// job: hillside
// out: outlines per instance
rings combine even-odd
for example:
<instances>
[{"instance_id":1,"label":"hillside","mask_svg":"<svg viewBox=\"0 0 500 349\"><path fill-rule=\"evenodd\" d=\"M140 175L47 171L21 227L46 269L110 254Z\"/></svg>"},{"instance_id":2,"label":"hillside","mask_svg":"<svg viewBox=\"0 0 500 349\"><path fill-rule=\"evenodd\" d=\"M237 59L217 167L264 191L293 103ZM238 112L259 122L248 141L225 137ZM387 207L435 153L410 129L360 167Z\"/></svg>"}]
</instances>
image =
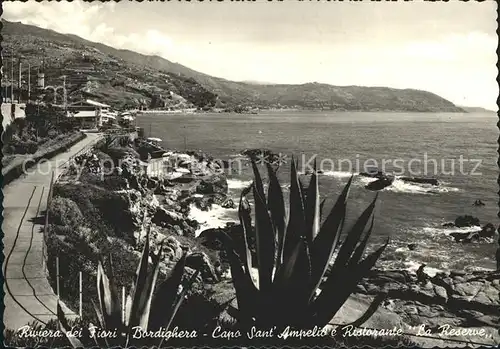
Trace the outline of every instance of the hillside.
<instances>
[{"instance_id":1,"label":"hillside","mask_svg":"<svg viewBox=\"0 0 500 349\"><path fill-rule=\"evenodd\" d=\"M464 106L460 106L460 108L469 113L496 113L495 111L480 107L474 107Z\"/></svg>"},{"instance_id":2,"label":"hillside","mask_svg":"<svg viewBox=\"0 0 500 349\"><path fill-rule=\"evenodd\" d=\"M45 70L48 83L61 84L60 75L67 75L70 88L70 98L84 95L107 102L119 107L130 107L142 104L152 107L176 108L181 107L193 107L208 108L214 106L219 98L218 106L234 106L239 105L264 108L292 107L296 108L373 111L378 110L431 112L436 111L458 112L463 110L441 97L429 92L409 89L395 89L383 87L337 86L315 83L295 85L258 84L254 83L236 82L210 76L157 56L149 56L126 50L120 50L98 43L91 42L76 36L63 34L33 26L3 20L4 55L11 52L23 55L23 62L40 65L41 55L45 55Z\"/></svg>"}]
</instances>

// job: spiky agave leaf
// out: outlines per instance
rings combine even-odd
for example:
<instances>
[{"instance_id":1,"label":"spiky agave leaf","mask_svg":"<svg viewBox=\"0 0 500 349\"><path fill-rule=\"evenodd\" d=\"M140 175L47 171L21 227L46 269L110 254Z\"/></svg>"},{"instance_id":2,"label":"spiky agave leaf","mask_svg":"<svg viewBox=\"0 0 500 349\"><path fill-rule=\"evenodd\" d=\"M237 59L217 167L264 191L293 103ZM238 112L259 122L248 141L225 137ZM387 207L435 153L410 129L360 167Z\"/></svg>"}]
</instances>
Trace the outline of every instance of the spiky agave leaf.
<instances>
[{"instance_id":1,"label":"spiky agave leaf","mask_svg":"<svg viewBox=\"0 0 500 349\"><path fill-rule=\"evenodd\" d=\"M326 201L326 198L322 199L322 200L320 204L320 219L324 218L323 217L324 206Z\"/></svg>"},{"instance_id":2,"label":"spiky agave leaf","mask_svg":"<svg viewBox=\"0 0 500 349\"><path fill-rule=\"evenodd\" d=\"M93 301L95 300L91 300L92 304L97 316L99 322L101 326L101 328L106 328L105 322L103 314L100 309L98 305ZM97 337L98 336L94 336L94 342L95 340L97 346L99 347L103 346L102 345ZM107 336L103 338L106 347L110 347Z\"/></svg>"},{"instance_id":3,"label":"spiky agave leaf","mask_svg":"<svg viewBox=\"0 0 500 349\"><path fill-rule=\"evenodd\" d=\"M382 253L390 242L388 238L386 243L368 256L358 264L353 267L344 267L333 270L323 285L321 293L314 302L314 309L316 314L315 323L320 324L324 324L331 320L349 297L354 292L356 285L360 282L362 278L366 276L376 263ZM339 280L343 282L339 286Z\"/></svg>"},{"instance_id":4,"label":"spiky agave leaf","mask_svg":"<svg viewBox=\"0 0 500 349\"><path fill-rule=\"evenodd\" d=\"M346 214L346 210L347 200L351 184L352 184L353 177L352 175L348 182L345 186L341 194L332 208L329 214L323 223L318 234L314 240L311 247L312 263L312 268L311 287L309 297L309 301L314 296L328 267L329 262L338 243Z\"/></svg>"},{"instance_id":5,"label":"spiky agave leaf","mask_svg":"<svg viewBox=\"0 0 500 349\"><path fill-rule=\"evenodd\" d=\"M315 159L313 168L313 172L306 192L305 205L305 232L309 245L314 240L319 231L320 227L320 201L318 183L318 178L316 170L316 159Z\"/></svg>"},{"instance_id":6,"label":"spiky agave leaf","mask_svg":"<svg viewBox=\"0 0 500 349\"><path fill-rule=\"evenodd\" d=\"M276 272L273 282L272 294L273 296L273 304L272 311L268 310L268 316L259 320L261 326L280 326L288 321L293 324L293 317L298 309L298 302L300 291L296 286L295 281L299 270L304 270L303 264L305 260L304 255L306 252L306 242L303 237L298 242L288 258L284 260L282 265ZM303 278L302 286L308 282Z\"/></svg>"},{"instance_id":7,"label":"spiky agave leaf","mask_svg":"<svg viewBox=\"0 0 500 349\"><path fill-rule=\"evenodd\" d=\"M238 309L240 324L244 327L251 323L256 311L256 304L258 303L259 291L253 282L251 274L245 272L241 265L242 262L236 251L234 243L231 237L224 232L220 232L219 235L223 243L229 261L233 285L235 289L236 296L238 304Z\"/></svg>"},{"instance_id":8,"label":"spiky agave leaf","mask_svg":"<svg viewBox=\"0 0 500 349\"><path fill-rule=\"evenodd\" d=\"M356 249L353 254L348 263L348 266L351 267L355 266L361 259L365 250L370 236L373 229L374 221L374 215L372 215L371 220L370 226L368 230L365 234L363 238L356 248Z\"/></svg>"},{"instance_id":9,"label":"spiky agave leaf","mask_svg":"<svg viewBox=\"0 0 500 349\"><path fill-rule=\"evenodd\" d=\"M386 293L378 293L366 311L359 318L352 322L344 325L344 326L348 326L349 325L354 327L358 327L365 323L366 321L370 319L377 310L382 303L387 299L388 294Z\"/></svg>"},{"instance_id":10,"label":"spiky agave leaf","mask_svg":"<svg viewBox=\"0 0 500 349\"><path fill-rule=\"evenodd\" d=\"M149 328L152 330L156 330L168 323L171 316L172 309L177 297L179 287L182 283L184 272L186 257L186 252L184 252L181 258L175 264L166 280L160 285L154 297L150 314L149 323Z\"/></svg>"},{"instance_id":11,"label":"spiky agave leaf","mask_svg":"<svg viewBox=\"0 0 500 349\"><path fill-rule=\"evenodd\" d=\"M104 269L101 259L98 263L97 282L97 290L100 309L103 321L103 328L108 329L121 329L122 325L121 316L121 308L120 306L117 288L114 282L112 258L109 254L108 263L109 261L108 268L109 278Z\"/></svg>"},{"instance_id":12,"label":"spiky agave leaf","mask_svg":"<svg viewBox=\"0 0 500 349\"><path fill-rule=\"evenodd\" d=\"M245 272L251 275L252 267L252 255L248 245L249 237L252 233L252 224L250 204L245 196L252 190L252 185L243 190L240 197L240 201L238 211L239 220L243 230L243 243L242 249Z\"/></svg>"},{"instance_id":13,"label":"spiky agave leaf","mask_svg":"<svg viewBox=\"0 0 500 349\"><path fill-rule=\"evenodd\" d=\"M283 193L282 189L277 178L276 171L272 168L271 164L267 163L267 167L269 180L268 197L267 205L270 212L276 236L276 251L275 255L277 267L278 269L282 262L283 247L285 239L286 215Z\"/></svg>"},{"instance_id":14,"label":"spiky agave leaf","mask_svg":"<svg viewBox=\"0 0 500 349\"><path fill-rule=\"evenodd\" d=\"M57 301L57 315L59 326L59 327L66 337L74 349L75 348L83 348L84 346L79 339L74 336L75 335L70 335L69 332L71 331L71 327L68 322L64 313L64 312L61 307L59 301Z\"/></svg>"},{"instance_id":15,"label":"spiky agave leaf","mask_svg":"<svg viewBox=\"0 0 500 349\"><path fill-rule=\"evenodd\" d=\"M354 225L348 233L343 243L335 260L334 264L333 269L342 267L346 265L354 252L356 246L359 242L362 235L369 220L373 213L378 196L378 194L376 194L372 202L364 211L355 223Z\"/></svg>"},{"instance_id":16,"label":"spiky agave leaf","mask_svg":"<svg viewBox=\"0 0 500 349\"><path fill-rule=\"evenodd\" d=\"M255 227L256 245L259 276L259 289L265 293L269 293L271 289L275 257L275 235L273 229L273 225L265 202L265 198L259 192L259 184L254 184L254 189L253 191L255 203Z\"/></svg>"},{"instance_id":17,"label":"spiky agave leaf","mask_svg":"<svg viewBox=\"0 0 500 349\"><path fill-rule=\"evenodd\" d=\"M163 240L160 245L158 253L152 255L152 266L153 264L152 272L148 273L146 281L146 288L145 288L141 298L141 303L143 304L142 311L140 315L140 326L144 329L148 329L150 313L154 290L156 283L159 271L159 265L162 253L163 247Z\"/></svg>"},{"instance_id":18,"label":"spiky agave leaf","mask_svg":"<svg viewBox=\"0 0 500 349\"><path fill-rule=\"evenodd\" d=\"M172 324L178 311L184 300L188 291L191 287L194 282L198 277L200 275L200 271L196 270L195 272L188 281L186 285L184 285L181 291L177 296L177 299L176 299L170 312L169 311L168 321L165 328L167 332L168 331ZM158 347L161 348L162 345L165 338L166 337L162 337Z\"/></svg>"},{"instance_id":19,"label":"spiky agave leaf","mask_svg":"<svg viewBox=\"0 0 500 349\"><path fill-rule=\"evenodd\" d=\"M308 297L311 282L312 270L311 256L308 239L304 237L302 239L303 242L297 260L290 278L289 289L287 293L289 294L289 303L288 305L289 309L295 308L294 311L295 316L290 318L290 320L296 323L299 319L304 318L303 314L305 313L309 302Z\"/></svg>"},{"instance_id":20,"label":"spiky agave leaf","mask_svg":"<svg viewBox=\"0 0 500 349\"><path fill-rule=\"evenodd\" d=\"M148 273L149 259L149 246L150 230L148 226L146 233L146 238L140 262L136 274L136 280L132 292L132 301L129 324L130 327L140 326L145 329L147 328L147 324L149 317L149 308L159 268L159 257L157 254L153 259L153 273Z\"/></svg>"},{"instance_id":21,"label":"spiky agave leaf","mask_svg":"<svg viewBox=\"0 0 500 349\"><path fill-rule=\"evenodd\" d=\"M299 182L296 165L296 161L292 157L291 168L290 190L289 207L289 220L288 220L285 238L283 256L283 264L288 259L299 241L304 234L305 230L304 205L302 191L300 182Z\"/></svg>"}]
</instances>

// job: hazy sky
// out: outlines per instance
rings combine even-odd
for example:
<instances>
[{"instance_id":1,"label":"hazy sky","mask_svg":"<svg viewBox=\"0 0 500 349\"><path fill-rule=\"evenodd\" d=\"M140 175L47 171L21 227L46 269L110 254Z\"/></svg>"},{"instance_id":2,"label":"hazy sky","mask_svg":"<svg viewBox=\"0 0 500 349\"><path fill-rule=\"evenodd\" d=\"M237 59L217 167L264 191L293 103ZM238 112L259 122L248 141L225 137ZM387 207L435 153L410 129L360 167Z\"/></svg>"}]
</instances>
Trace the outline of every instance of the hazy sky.
<instances>
[{"instance_id":1,"label":"hazy sky","mask_svg":"<svg viewBox=\"0 0 500 349\"><path fill-rule=\"evenodd\" d=\"M119 48L125 48L147 54L155 54L208 74L234 80L249 80L280 83L322 82L338 85L358 85L424 89L440 95L459 105L480 106L496 110L496 99L498 94L496 60L496 4L495 0L461 2L455 0L445 3L422 2L418 0L411 2L317 2L286 0L282 2L259 1L242 3L226 1L220 2L188 2L142 3L123 1L119 3L48 2L4 3L4 18L72 34Z\"/></svg>"}]
</instances>

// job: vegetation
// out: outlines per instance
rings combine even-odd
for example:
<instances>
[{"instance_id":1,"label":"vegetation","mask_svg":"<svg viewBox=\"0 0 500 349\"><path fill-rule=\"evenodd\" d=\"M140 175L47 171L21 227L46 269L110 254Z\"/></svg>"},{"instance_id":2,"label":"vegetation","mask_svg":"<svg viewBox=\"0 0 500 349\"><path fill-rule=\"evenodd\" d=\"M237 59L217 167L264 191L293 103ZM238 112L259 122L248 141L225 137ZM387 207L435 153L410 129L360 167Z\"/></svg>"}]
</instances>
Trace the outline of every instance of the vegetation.
<instances>
[{"instance_id":1,"label":"vegetation","mask_svg":"<svg viewBox=\"0 0 500 349\"><path fill-rule=\"evenodd\" d=\"M363 255L373 227L373 211L376 199L368 206L345 237L332 265L330 259L338 247L345 220L347 198L352 179L348 182L333 208L320 227L320 203L317 174L313 173L308 189L304 189L298 178L295 161L292 163L289 211L289 221L286 220L282 189L273 168L268 163L269 188L266 196L262 179L253 161L255 179L253 184L242 193L239 208L239 217L244 230L244 246L236 246L229 235L221 232L227 250L238 306L233 313L239 327L246 330L252 326L259 328L269 328L276 326L279 332L289 326L294 329L305 329L317 326L321 328L329 322L355 289L360 280L366 276L386 247L387 243L363 259ZM255 228L257 265L253 265L247 239L252 229L249 204L246 196L252 190L255 203ZM378 297L362 317L352 324L358 326L364 322L373 314L384 297ZM256 281L252 276L254 268L259 276Z\"/></svg>"},{"instance_id":2,"label":"vegetation","mask_svg":"<svg viewBox=\"0 0 500 349\"><path fill-rule=\"evenodd\" d=\"M101 347L122 346L127 347L136 343L132 334L135 327L140 326L144 331L149 330L154 331L163 328L168 331L187 292L200 273L196 272L183 284L184 269L186 254L176 263L169 276L159 287L158 291L154 294L163 247L163 243L159 246L159 251L151 256L152 268L149 268L150 249L149 244L150 231L147 227L145 243L136 275L136 280L127 296L126 304L121 304L117 286L113 276L112 257L108 258L109 265L108 272L105 272L102 261L98 262L97 279L98 303L94 305L102 330L118 331L118 338L102 338L103 344L95 336L96 344ZM58 318L63 332L67 334L71 329L60 307L58 305ZM68 335L68 339L75 348L85 346L76 338ZM160 347L164 339L159 339ZM124 316L122 316L122 309L125 309ZM140 341L141 345L144 345L144 341Z\"/></svg>"},{"instance_id":3,"label":"vegetation","mask_svg":"<svg viewBox=\"0 0 500 349\"><path fill-rule=\"evenodd\" d=\"M77 227L83 220L83 216L81 212L76 203L69 199L60 197L55 197L52 201L49 210L49 215L52 223L58 225L73 227Z\"/></svg>"},{"instance_id":4,"label":"vegetation","mask_svg":"<svg viewBox=\"0 0 500 349\"><path fill-rule=\"evenodd\" d=\"M127 194L114 192L100 186L89 183L74 184L76 183L69 183L54 186L54 196L58 196L69 199L77 205L81 212L85 220L85 226L91 229L101 232L107 236L113 236L122 238L129 242L134 242L133 232L135 228L135 222L129 210L129 204Z\"/></svg>"},{"instance_id":5,"label":"vegetation","mask_svg":"<svg viewBox=\"0 0 500 349\"><path fill-rule=\"evenodd\" d=\"M68 138L68 134L72 134L77 132L75 125L64 117L61 111L48 106L36 106L28 103L25 110L26 118L16 118L11 124L7 125L5 131L2 135L3 148L2 149L3 153L6 157L2 161L2 165L5 166L17 157L27 155L46 152L55 147L59 146L64 140Z\"/></svg>"}]
</instances>

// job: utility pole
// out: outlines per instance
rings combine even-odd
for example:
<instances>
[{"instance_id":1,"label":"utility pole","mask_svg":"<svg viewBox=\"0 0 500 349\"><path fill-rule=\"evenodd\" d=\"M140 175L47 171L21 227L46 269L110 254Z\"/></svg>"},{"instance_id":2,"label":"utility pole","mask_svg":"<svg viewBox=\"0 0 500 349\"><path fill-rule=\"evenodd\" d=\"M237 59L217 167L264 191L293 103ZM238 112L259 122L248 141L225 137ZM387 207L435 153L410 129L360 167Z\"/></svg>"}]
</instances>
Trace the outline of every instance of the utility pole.
<instances>
[{"instance_id":1,"label":"utility pole","mask_svg":"<svg viewBox=\"0 0 500 349\"><path fill-rule=\"evenodd\" d=\"M30 100L31 84L30 65L28 62L28 103Z\"/></svg>"},{"instance_id":2,"label":"utility pole","mask_svg":"<svg viewBox=\"0 0 500 349\"><path fill-rule=\"evenodd\" d=\"M63 107L66 112L67 99L66 86L66 77L64 74L63 79Z\"/></svg>"},{"instance_id":3,"label":"utility pole","mask_svg":"<svg viewBox=\"0 0 500 349\"><path fill-rule=\"evenodd\" d=\"M11 59L11 103L14 103L14 90L13 92L14 84L14 56L12 56Z\"/></svg>"},{"instance_id":4,"label":"utility pole","mask_svg":"<svg viewBox=\"0 0 500 349\"><path fill-rule=\"evenodd\" d=\"M22 89L21 91L22 85L22 67L21 58L19 58L19 69L18 76L18 102L21 103Z\"/></svg>"}]
</instances>

